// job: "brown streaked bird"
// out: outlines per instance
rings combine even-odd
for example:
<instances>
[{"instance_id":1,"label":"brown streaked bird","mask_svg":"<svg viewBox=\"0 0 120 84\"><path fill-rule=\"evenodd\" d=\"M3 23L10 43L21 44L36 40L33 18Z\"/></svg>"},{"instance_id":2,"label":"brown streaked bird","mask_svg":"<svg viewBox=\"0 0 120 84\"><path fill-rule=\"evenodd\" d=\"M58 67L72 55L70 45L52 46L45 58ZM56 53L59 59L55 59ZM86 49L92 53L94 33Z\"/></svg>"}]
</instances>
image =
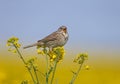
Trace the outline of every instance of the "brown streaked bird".
<instances>
[{"instance_id":1,"label":"brown streaked bird","mask_svg":"<svg viewBox=\"0 0 120 84\"><path fill-rule=\"evenodd\" d=\"M60 26L62 27L58 28L58 30L54 32L42 39L37 41L37 43L34 43L34 44L23 47L24 49L35 46L46 47L48 47L51 52L53 48L57 47L61 47L65 45L68 40L69 34L68 36L67 27L65 26Z\"/></svg>"}]
</instances>

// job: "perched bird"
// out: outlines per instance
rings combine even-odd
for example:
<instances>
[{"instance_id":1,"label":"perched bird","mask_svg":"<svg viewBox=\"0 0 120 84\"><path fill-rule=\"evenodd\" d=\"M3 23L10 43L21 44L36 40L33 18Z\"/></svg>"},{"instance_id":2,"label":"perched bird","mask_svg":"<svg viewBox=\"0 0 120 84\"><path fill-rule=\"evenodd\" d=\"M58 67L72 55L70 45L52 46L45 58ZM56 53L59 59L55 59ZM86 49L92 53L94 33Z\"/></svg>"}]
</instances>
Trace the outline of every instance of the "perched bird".
<instances>
[{"instance_id":1,"label":"perched bird","mask_svg":"<svg viewBox=\"0 0 120 84\"><path fill-rule=\"evenodd\" d=\"M46 47L48 47L51 52L53 48L58 47L64 46L68 40L69 34L68 36L67 27L66 26L62 26L60 27L59 27L57 31L54 32L42 39L37 41L37 43L34 43L34 44L23 47L24 49L35 46Z\"/></svg>"}]
</instances>

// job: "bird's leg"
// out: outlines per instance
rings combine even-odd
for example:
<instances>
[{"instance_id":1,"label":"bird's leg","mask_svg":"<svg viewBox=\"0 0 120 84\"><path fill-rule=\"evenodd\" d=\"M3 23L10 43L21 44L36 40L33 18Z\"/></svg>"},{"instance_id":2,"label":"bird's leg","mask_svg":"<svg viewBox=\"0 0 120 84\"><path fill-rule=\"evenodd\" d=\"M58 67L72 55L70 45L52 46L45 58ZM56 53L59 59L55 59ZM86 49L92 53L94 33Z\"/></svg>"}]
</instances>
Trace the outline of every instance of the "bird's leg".
<instances>
[{"instance_id":1,"label":"bird's leg","mask_svg":"<svg viewBox=\"0 0 120 84\"><path fill-rule=\"evenodd\" d=\"M53 52L53 48L51 47L49 47L49 52L52 53Z\"/></svg>"}]
</instances>

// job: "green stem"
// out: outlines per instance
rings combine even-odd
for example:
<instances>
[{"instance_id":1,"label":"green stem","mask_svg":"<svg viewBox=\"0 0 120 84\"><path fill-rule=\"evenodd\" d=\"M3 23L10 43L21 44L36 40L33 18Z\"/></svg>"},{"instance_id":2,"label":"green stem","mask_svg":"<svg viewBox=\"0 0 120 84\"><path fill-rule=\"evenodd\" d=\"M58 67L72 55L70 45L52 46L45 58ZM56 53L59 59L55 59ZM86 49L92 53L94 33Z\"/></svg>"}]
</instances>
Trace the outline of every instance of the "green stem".
<instances>
[{"instance_id":1,"label":"green stem","mask_svg":"<svg viewBox=\"0 0 120 84\"><path fill-rule=\"evenodd\" d=\"M27 64L22 56L22 55L16 46L14 45L20 57L25 65Z\"/></svg>"},{"instance_id":2,"label":"green stem","mask_svg":"<svg viewBox=\"0 0 120 84\"><path fill-rule=\"evenodd\" d=\"M74 72L74 74L71 81L70 80L70 84L74 84L75 79L76 79L80 71L83 64L84 63L80 64L79 68L75 74Z\"/></svg>"},{"instance_id":3,"label":"green stem","mask_svg":"<svg viewBox=\"0 0 120 84\"><path fill-rule=\"evenodd\" d=\"M30 71L28 67L27 66L28 72L29 72L34 83L35 84L36 84L36 83L32 74L31 69Z\"/></svg>"},{"instance_id":4,"label":"green stem","mask_svg":"<svg viewBox=\"0 0 120 84\"><path fill-rule=\"evenodd\" d=\"M48 84L48 80L49 76L48 71L48 61L47 52L46 54L46 84Z\"/></svg>"},{"instance_id":5,"label":"green stem","mask_svg":"<svg viewBox=\"0 0 120 84\"><path fill-rule=\"evenodd\" d=\"M36 84L36 83L32 74L31 69L30 71L29 67L27 67L27 64L22 56L22 55L16 46L13 44L19 55L21 59L26 66L29 72L34 83L35 84Z\"/></svg>"},{"instance_id":6,"label":"green stem","mask_svg":"<svg viewBox=\"0 0 120 84\"><path fill-rule=\"evenodd\" d=\"M58 59L56 57L55 63L53 68L53 72L51 82L50 84L54 83L53 82L53 80L54 78L57 65Z\"/></svg>"},{"instance_id":7,"label":"green stem","mask_svg":"<svg viewBox=\"0 0 120 84\"><path fill-rule=\"evenodd\" d=\"M38 77L36 67L35 69L34 65L32 65L33 67L34 72L37 80L37 84L40 84Z\"/></svg>"}]
</instances>

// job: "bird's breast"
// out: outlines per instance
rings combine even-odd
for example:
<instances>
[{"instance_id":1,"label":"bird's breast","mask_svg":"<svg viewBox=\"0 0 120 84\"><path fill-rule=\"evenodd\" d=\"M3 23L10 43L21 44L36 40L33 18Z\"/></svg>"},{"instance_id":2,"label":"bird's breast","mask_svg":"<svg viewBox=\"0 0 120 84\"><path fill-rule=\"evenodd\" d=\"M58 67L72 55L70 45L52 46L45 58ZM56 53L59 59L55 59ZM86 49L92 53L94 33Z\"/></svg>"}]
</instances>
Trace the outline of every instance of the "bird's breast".
<instances>
[{"instance_id":1,"label":"bird's breast","mask_svg":"<svg viewBox=\"0 0 120 84\"><path fill-rule=\"evenodd\" d=\"M62 46L64 46L65 45L67 41L69 36L68 35L67 33L61 33L60 36L58 43L59 44Z\"/></svg>"}]
</instances>

